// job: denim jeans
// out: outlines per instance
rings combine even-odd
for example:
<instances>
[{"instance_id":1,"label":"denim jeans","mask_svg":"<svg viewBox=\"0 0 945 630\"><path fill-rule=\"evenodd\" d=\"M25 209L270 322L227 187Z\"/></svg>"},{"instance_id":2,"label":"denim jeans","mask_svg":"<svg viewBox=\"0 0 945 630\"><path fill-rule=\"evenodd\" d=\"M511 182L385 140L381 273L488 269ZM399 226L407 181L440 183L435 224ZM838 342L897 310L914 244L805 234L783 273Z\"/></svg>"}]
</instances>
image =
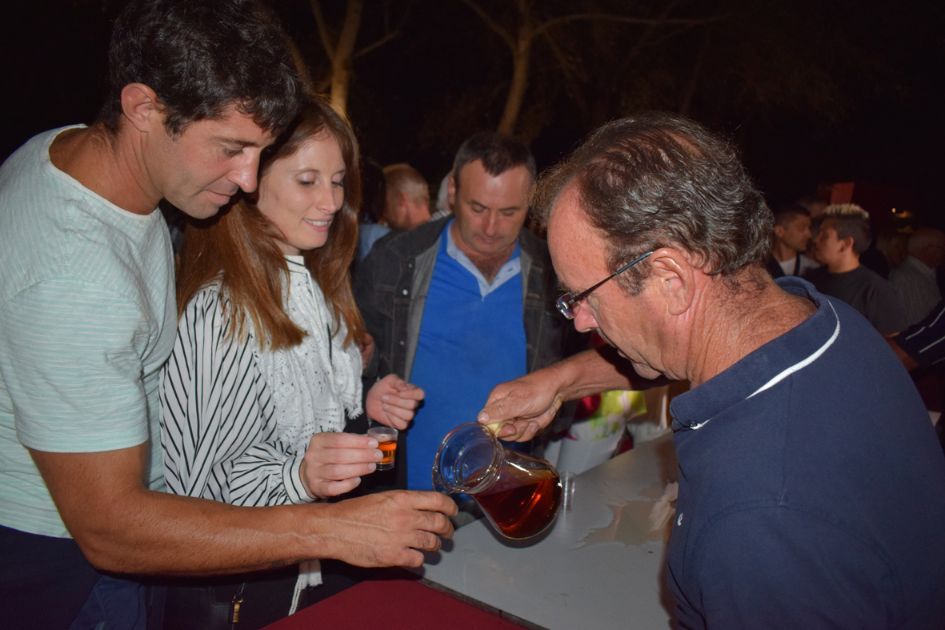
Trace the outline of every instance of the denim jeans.
<instances>
[{"instance_id":1,"label":"denim jeans","mask_svg":"<svg viewBox=\"0 0 945 630\"><path fill-rule=\"evenodd\" d=\"M139 583L119 578L103 575L95 584L88 598L76 618L70 626L70 630L146 630L148 626L147 621L147 595L148 587Z\"/></svg>"}]
</instances>

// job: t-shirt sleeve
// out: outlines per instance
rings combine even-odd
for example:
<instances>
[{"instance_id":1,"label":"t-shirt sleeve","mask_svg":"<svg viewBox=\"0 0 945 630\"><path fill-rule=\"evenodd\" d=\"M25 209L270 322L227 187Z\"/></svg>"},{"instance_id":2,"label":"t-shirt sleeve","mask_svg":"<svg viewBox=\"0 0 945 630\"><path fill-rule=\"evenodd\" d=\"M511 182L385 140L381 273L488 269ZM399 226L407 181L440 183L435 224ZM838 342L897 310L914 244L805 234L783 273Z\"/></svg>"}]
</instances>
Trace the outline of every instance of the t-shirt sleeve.
<instances>
[{"instance_id":1,"label":"t-shirt sleeve","mask_svg":"<svg viewBox=\"0 0 945 630\"><path fill-rule=\"evenodd\" d=\"M147 403L142 378L143 366L142 353L147 341L148 325L134 301L102 285L69 278L61 278L36 284L18 293L0 307L0 370L13 406L17 436L21 443L33 449L51 452L96 452L131 447L148 441Z\"/></svg>"},{"instance_id":2,"label":"t-shirt sleeve","mask_svg":"<svg viewBox=\"0 0 945 630\"><path fill-rule=\"evenodd\" d=\"M711 628L757 628L772 627L795 628L833 627L865 628L882 627L905 612L896 608L898 588L888 564L855 535L827 519L784 508L743 510L719 519L700 537L692 562L695 582L701 585L700 606L705 615L704 623Z\"/></svg>"}]
</instances>

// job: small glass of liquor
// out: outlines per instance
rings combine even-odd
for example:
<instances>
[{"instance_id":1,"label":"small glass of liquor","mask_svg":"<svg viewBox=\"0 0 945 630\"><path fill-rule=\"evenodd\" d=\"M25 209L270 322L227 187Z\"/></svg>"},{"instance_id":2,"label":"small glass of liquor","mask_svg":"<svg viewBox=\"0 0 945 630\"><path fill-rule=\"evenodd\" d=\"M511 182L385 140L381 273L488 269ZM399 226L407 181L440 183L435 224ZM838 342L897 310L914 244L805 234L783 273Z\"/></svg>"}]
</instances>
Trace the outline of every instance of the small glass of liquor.
<instances>
[{"instance_id":1,"label":"small glass of liquor","mask_svg":"<svg viewBox=\"0 0 945 630\"><path fill-rule=\"evenodd\" d=\"M382 459L378 462L376 470L380 471L393 469L395 462L395 458L397 445L398 433L397 429L386 426L374 426L368 429L367 434L377 440L382 454Z\"/></svg>"}]
</instances>

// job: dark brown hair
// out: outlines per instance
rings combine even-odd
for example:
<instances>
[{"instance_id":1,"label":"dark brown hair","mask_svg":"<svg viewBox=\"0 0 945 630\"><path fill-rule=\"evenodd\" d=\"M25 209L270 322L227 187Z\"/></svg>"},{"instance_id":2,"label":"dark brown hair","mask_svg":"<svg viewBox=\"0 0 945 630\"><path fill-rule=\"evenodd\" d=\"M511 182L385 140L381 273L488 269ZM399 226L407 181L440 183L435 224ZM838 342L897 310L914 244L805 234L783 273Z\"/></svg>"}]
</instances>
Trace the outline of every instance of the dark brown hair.
<instances>
[{"instance_id":1,"label":"dark brown hair","mask_svg":"<svg viewBox=\"0 0 945 630\"><path fill-rule=\"evenodd\" d=\"M305 334L289 317L282 302L283 286L288 276L287 263L273 236L273 228L256 206L257 195L246 195L226 211L208 221L188 225L181 255L177 287L179 314L200 288L216 279L220 280L226 299L223 304L230 318L228 334L242 338L247 334L246 317L250 317L261 347L275 349L290 347L300 343ZM344 344L361 340L365 333L363 321L353 298L349 268L356 251L358 239L357 214L361 199L359 149L352 128L322 99L312 97L307 101L298 117L274 145L266 150L261 160L260 181L273 162L294 154L306 140L324 133L330 134L339 144L346 168L343 205L333 219L327 241L323 247L303 252L304 262L324 294L336 322L344 321L349 329Z\"/></svg>"}]
</instances>

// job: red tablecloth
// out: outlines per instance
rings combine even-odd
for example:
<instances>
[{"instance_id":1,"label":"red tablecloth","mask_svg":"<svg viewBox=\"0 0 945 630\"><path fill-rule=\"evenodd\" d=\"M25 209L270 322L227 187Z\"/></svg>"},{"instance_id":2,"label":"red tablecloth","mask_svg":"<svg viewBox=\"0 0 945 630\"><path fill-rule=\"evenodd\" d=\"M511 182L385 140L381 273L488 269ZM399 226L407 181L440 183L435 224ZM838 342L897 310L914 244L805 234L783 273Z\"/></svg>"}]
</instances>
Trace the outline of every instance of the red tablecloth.
<instances>
[{"instance_id":1,"label":"red tablecloth","mask_svg":"<svg viewBox=\"0 0 945 630\"><path fill-rule=\"evenodd\" d=\"M453 630L520 630L523 626L428 586L415 579L385 579L362 582L320 602L299 611L293 615L268 626L265 630L298 630L314 628L328 628L335 630L439 630L446 628Z\"/></svg>"}]
</instances>

